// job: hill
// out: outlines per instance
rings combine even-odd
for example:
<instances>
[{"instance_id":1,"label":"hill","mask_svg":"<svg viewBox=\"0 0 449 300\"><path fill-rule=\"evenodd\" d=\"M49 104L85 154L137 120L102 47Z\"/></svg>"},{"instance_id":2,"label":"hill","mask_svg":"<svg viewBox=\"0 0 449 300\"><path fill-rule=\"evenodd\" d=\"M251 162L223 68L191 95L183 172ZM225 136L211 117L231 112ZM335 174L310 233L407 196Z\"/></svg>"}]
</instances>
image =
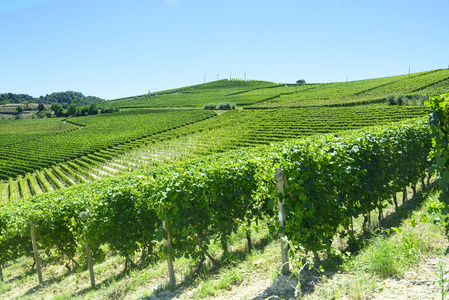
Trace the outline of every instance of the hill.
<instances>
[{"instance_id":1,"label":"hill","mask_svg":"<svg viewBox=\"0 0 449 300\"><path fill-rule=\"evenodd\" d=\"M245 108L265 108L288 107L319 106L343 106L381 103L385 101L389 94L401 94L412 99L419 100L421 95L426 96L443 93L449 89L449 69L440 69L431 71L381 78L344 82L316 84L278 84L267 82L235 80L221 80L200 85L146 95L140 95L127 98L108 101L101 103L98 107L143 108L203 108L205 104L210 103L230 102Z\"/></svg>"}]
</instances>

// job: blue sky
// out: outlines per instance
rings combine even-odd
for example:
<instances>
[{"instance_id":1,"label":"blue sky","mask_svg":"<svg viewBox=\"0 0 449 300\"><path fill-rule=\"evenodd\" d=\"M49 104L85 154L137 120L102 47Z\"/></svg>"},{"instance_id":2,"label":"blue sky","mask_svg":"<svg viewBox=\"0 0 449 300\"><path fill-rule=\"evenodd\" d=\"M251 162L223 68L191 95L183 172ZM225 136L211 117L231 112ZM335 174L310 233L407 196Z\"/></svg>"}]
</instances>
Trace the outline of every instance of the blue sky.
<instances>
[{"instance_id":1,"label":"blue sky","mask_svg":"<svg viewBox=\"0 0 449 300\"><path fill-rule=\"evenodd\" d=\"M449 1L445 0L249 0L126 0L0 0L0 93L23 93L36 96L71 90L108 99L112 99L201 83L207 81L232 77L263 80L286 83L304 79L308 82L329 82L364 79L396 75L416 72L449 67L448 17Z\"/></svg>"}]
</instances>

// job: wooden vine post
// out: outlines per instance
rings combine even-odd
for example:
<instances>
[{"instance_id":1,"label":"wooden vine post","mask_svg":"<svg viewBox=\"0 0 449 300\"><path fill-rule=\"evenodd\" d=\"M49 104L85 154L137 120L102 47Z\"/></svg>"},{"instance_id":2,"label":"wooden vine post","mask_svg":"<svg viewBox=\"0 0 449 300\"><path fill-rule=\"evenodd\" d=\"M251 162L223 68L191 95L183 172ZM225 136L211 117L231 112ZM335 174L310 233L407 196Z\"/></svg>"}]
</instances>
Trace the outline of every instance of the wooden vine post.
<instances>
[{"instance_id":1,"label":"wooden vine post","mask_svg":"<svg viewBox=\"0 0 449 300\"><path fill-rule=\"evenodd\" d=\"M95 284L95 280L93 266L92 256L89 245L88 244L87 238L85 235L85 240L86 252L88 261L88 265L90 276L91 285L92 289L95 289L96 285ZM88 213L84 212L83 211L80 215L81 219L85 219L88 217Z\"/></svg>"},{"instance_id":2,"label":"wooden vine post","mask_svg":"<svg viewBox=\"0 0 449 300\"><path fill-rule=\"evenodd\" d=\"M169 254L167 254L167 260L169 275L170 284L173 286L177 285L176 284L176 281L174 271L173 262ZM165 242L166 247L169 248L171 247L171 243L170 234L167 228L167 222L165 219L163 222L163 227L164 229L167 233L167 238Z\"/></svg>"},{"instance_id":3,"label":"wooden vine post","mask_svg":"<svg viewBox=\"0 0 449 300\"><path fill-rule=\"evenodd\" d=\"M285 237L284 230L284 224L286 217L284 206L284 201L281 202L278 198L279 225L280 225L281 232L280 236L281 240L282 265L282 273L286 275L289 271L289 267L288 250L286 245L284 241ZM285 177L283 169L279 168L276 168L276 172L277 186L278 193L284 195L284 179Z\"/></svg>"},{"instance_id":4,"label":"wooden vine post","mask_svg":"<svg viewBox=\"0 0 449 300\"><path fill-rule=\"evenodd\" d=\"M36 268L38 275L39 284L42 285L43 285L43 280L42 275L39 258L36 240L34 232L34 225L32 221L29 222L31 237L32 243Z\"/></svg>"},{"instance_id":5,"label":"wooden vine post","mask_svg":"<svg viewBox=\"0 0 449 300\"><path fill-rule=\"evenodd\" d=\"M4 280L2 271L2 267L0 264L0 282L4 282Z\"/></svg>"}]
</instances>

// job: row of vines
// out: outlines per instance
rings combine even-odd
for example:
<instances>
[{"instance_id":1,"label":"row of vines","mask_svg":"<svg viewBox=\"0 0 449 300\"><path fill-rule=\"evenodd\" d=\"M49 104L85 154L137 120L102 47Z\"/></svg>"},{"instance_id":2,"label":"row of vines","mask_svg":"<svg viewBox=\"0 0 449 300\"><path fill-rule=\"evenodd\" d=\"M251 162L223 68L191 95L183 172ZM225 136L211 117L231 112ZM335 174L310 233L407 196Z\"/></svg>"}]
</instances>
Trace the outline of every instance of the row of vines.
<instances>
[{"instance_id":1,"label":"row of vines","mask_svg":"<svg viewBox=\"0 0 449 300\"><path fill-rule=\"evenodd\" d=\"M72 187L5 204L0 208L0 265L32 253L28 222L33 222L39 249L58 254L61 259L69 259L83 265L85 261L84 246L87 241L95 257L102 257L101 245L107 244L109 248L131 259L139 252L158 260L162 253L172 258L185 256L203 257L212 238L219 239L226 252L229 235L240 227L268 218L277 219L276 206L279 196L276 189L275 168L283 168L289 184L284 198L286 214L285 233L291 244L313 250L328 249L335 233L352 235L351 219L383 207L397 191L414 184L425 175L430 163L427 159L431 146L430 136L427 123L420 119L382 127L377 127L335 135L321 135L294 141L242 151L235 151L158 169L139 176L126 175ZM171 243L166 246L162 243L170 234Z\"/></svg>"},{"instance_id":2,"label":"row of vines","mask_svg":"<svg viewBox=\"0 0 449 300\"><path fill-rule=\"evenodd\" d=\"M435 163L435 168L439 175L439 184L440 192L439 199L443 204L443 215L445 215L444 223L447 235L449 231L449 94L433 97L426 103L431 109L430 119L429 122L431 130L433 149L430 156L432 157Z\"/></svg>"}]
</instances>

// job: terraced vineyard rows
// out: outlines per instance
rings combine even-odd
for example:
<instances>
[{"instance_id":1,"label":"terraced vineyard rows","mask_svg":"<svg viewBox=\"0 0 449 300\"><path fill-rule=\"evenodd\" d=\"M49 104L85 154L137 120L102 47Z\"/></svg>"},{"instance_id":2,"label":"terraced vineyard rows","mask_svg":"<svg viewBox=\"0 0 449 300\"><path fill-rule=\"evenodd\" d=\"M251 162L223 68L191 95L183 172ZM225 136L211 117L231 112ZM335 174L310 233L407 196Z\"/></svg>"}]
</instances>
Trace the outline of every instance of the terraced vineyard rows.
<instances>
[{"instance_id":1,"label":"terraced vineyard rows","mask_svg":"<svg viewBox=\"0 0 449 300\"><path fill-rule=\"evenodd\" d=\"M354 104L368 102L382 101L391 93L397 93L408 94L416 92L422 95L421 91L432 88L432 86L440 84L449 78L449 70L444 69L431 71L398 76L375 79L335 83L320 85L308 90L282 95L264 102L254 104L253 107L262 107L260 108L286 106L290 107L307 106L334 106ZM446 90L449 89L446 85Z\"/></svg>"},{"instance_id":2,"label":"terraced vineyard rows","mask_svg":"<svg viewBox=\"0 0 449 300\"><path fill-rule=\"evenodd\" d=\"M445 80L440 81L435 84L431 85L430 86L412 93L410 94L415 95L425 95L429 96L440 95L446 93L449 89L449 79L445 79Z\"/></svg>"},{"instance_id":3,"label":"terraced vineyard rows","mask_svg":"<svg viewBox=\"0 0 449 300\"><path fill-rule=\"evenodd\" d=\"M148 95L141 95L134 97L114 100L98 104L98 107L140 108L146 107L149 108L169 108L173 107L196 108L203 108L205 104L213 102L228 102L227 96L249 91L260 89L266 89L270 87L280 86L272 82L262 81L258 81L230 80L224 79L200 85L183 88L176 90L172 90L167 93L156 93ZM244 102L236 101L236 104L240 105ZM245 103L248 101L242 98Z\"/></svg>"},{"instance_id":4,"label":"terraced vineyard rows","mask_svg":"<svg viewBox=\"0 0 449 300\"><path fill-rule=\"evenodd\" d=\"M180 161L249 146L264 145L283 140L298 138L323 133L335 132L375 125L381 125L406 119L424 116L429 112L426 107L399 106L356 106L358 107L334 108L312 107L291 109L287 108L280 109L249 111L235 111L227 112L215 117L142 138L131 140L125 143L82 156L72 160L52 166L32 175L28 172L26 178L30 183L22 186L32 187L29 192L19 184L21 180L12 180L3 187L10 192L6 198L3 193L1 201L5 202L25 196L38 194L43 191L47 191L106 177L161 166L174 161ZM92 125L93 119L84 120L83 125L87 128Z\"/></svg>"},{"instance_id":5,"label":"terraced vineyard rows","mask_svg":"<svg viewBox=\"0 0 449 300\"><path fill-rule=\"evenodd\" d=\"M79 126L65 122L61 122L61 119L29 119L27 120L21 120L18 122L13 122L10 120L0 120L0 125L1 129L0 134L0 149L9 147L10 145L19 144L32 140L38 140L60 133L65 133L71 130L78 129Z\"/></svg>"},{"instance_id":6,"label":"terraced vineyard rows","mask_svg":"<svg viewBox=\"0 0 449 300\"><path fill-rule=\"evenodd\" d=\"M411 74L373 79L323 84L315 84L283 85L260 81L221 80L188 88L181 89L159 94L137 96L133 98L121 99L110 101L100 104L101 107L139 108L145 107L150 108L178 107L191 108L201 108L208 103L230 102L242 107L261 108L285 106L289 107L308 106L328 106L351 105L377 102L381 102L391 93L399 93L408 94L412 93L427 94L433 86L442 85L438 90L443 92L449 88L444 82L449 78L449 70L442 69Z\"/></svg>"},{"instance_id":7,"label":"terraced vineyard rows","mask_svg":"<svg viewBox=\"0 0 449 300\"><path fill-rule=\"evenodd\" d=\"M2 159L0 163L0 179L6 180L11 177L22 175L35 170L44 168L91 153L138 139L156 134L210 117L216 113L205 111L131 111L122 113L74 118L69 120L77 129L58 134L45 135L38 139L31 135L24 135L18 143L0 148L0 155ZM13 123L19 127L22 123ZM8 133L5 138L10 139Z\"/></svg>"}]
</instances>

